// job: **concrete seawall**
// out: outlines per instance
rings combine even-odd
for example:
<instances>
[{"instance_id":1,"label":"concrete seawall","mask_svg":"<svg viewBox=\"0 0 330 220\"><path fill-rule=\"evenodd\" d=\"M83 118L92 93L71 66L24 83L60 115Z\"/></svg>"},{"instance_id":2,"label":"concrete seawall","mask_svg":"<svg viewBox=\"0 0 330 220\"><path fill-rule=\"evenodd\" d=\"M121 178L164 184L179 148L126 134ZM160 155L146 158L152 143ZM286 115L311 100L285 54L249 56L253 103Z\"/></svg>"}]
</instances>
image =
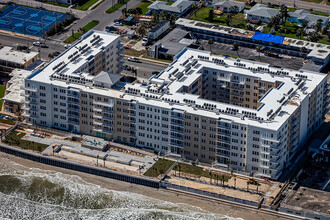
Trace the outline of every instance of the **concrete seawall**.
<instances>
[{"instance_id":1,"label":"concrete seawall","mask_svg":"<svg viewBox=\"0 0 330 220\"><path fill-rule=\"evenodd\" d=\"M0 144L0 151L9 154L13 155L37 162L45 164L64 168L96 175L123 181L155 188L160 188L160 182L155 180L130 175L116 172L100 168L88 166L58 159L27 151L4 145L5 144Z\"/></svg>"}]
</instances>

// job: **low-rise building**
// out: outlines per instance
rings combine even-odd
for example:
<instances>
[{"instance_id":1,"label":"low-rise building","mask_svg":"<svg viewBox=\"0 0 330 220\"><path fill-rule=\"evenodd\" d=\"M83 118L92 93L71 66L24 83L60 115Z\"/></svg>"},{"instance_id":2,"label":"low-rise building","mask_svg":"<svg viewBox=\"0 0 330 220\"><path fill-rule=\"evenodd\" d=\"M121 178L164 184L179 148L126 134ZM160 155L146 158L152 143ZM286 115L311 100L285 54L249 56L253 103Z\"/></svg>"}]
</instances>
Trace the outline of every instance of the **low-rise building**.
<instances>
[{"instance_id":1,"label":"low-rise building","mask_svg":"<svg viewBox=\"0 0 330 220\"><path fill-rule=\"evenodd\" d=\"M214 0L212 3L213 8L224 12L231 13L229 12L234 12L238 13L244 10L244 6L245 6L244 2L242 2L231 0Z\"/></svg>"},{"instance_id":2,"label":"low-rise building","mask_svg":"<svg viewBox=\"0 0 330 220\"><path fill-rule=\"evenodd\" d=\"M149 40L155 40L162 34L170 28L170 21L166 20L163 21L159 23L149 31L148 32L147 36Z\"/></svg>"},{"instance_id":3,"label":"low-rise building","mask_svg":"<svg viewBox=\"0 0 330 220\"><path fill-rule=\"evenodd\" d=\"M158 41L154 44L148 48L147 52L149 56L160 59L171 59L182 50L187 47L193 47L194 43L195 43L195 39L192 39L189 32L178 28L175 28L163 38Z\"/></svg>"},{"instance_id":4,"label":"low-rise building","mask_svg":"<svg viewBox=\"0 0 330 220\"><path fill-rule=\"evenodd\" d=\"M263 47L264 51L268 51L280 54L286 54L291 56L302 57L306 58L310 62L302 68L315 71L320 71L330 62L330 45L328 45L301 40L280 36L261 33L242 29L196 21L181 18L176 21L177 27L187 31L195 38L200 39L207 39L205 40L213 39L214 41L232 44L235 42L241 46L252 48Z\"/></svg>"},{"instance_id":5,"label":"low-rise building","mask_svg":"<svg viewBox=\"0 0 330 220\"><path fill-rule=\"evenodd\" d=\"M148 6L149 10L148 14L152 13L169 12L167 13L178 15L176 16L180 17L188 12L193 4L195 3L195 1L183 0L178 0L173 3L174 4L169 5L164 1L156 1L152 3L152 4Z\"/></svg>"},{"instance_id":6,"label":"low-rise building","mask_svg":"<svg viewBox=\"0 0 330 220\"><path fill-rule=\"evenodd\" d=\"M11 47L6 46L0 49L0 74L6 76L10 73L15 69L17 68L21 69L25 69L32 65L33 63L39 59L39 54L36 52L24 52L15 50Z\"/></svg>"},{"instance_id":7,"label":"low-rise building","mask_svg":"<svg viewBox=\"0 0 330 220\"><path fill-rule=\"evenodd\" d=\"M268 8L267 5L261 4L256 4L249 10L245 10L246 18L252 23L256 23L263 22L268 23L272 17L276 16L279 14L279 10L277 9L272 8Z\"/></svg>"},{"instance_id":8,"label":"low-rise building","mask_svg":"<svg viewBox=\"0 0 330 220\"><path fill-rule=\"evenodd\" d=\"M299 24L297 25L301 25L306 22L309 27L314 27L318 20L321 20L322 22L321 28L323 28L328 25L329 21L329 17L312 14L308 11L303 9L299 10L297 10L293 12L288 12L289 15L288 20L289 21L295 23Z\"/></svg>"}]
</instances>

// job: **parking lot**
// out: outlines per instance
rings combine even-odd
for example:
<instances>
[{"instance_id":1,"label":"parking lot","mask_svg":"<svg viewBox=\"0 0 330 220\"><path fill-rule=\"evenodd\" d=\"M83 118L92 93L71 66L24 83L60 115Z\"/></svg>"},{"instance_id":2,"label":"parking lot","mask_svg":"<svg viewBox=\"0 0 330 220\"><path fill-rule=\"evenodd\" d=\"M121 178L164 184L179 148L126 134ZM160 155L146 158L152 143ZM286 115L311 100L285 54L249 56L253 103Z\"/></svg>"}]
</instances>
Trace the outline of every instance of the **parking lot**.
<instances>
[{"instance_id":1,"label":"parking lot","mask_svg":"<svg viewBox=\"0 0 330 220\"><path fill-rule=\"evenodd\" d=\"M260 59L259 57L259 53L254 49L240 46L239 47L238 51L235 51L231 50L232 45L217 42L213 42L215 43L211 45L211 51L214 53L231 56L237 56L244 59L247 59L264 62L276 66L298 70L302 68L304 59L302 58L295 57L291 57L286 55L281 55L278 57L273 57L267 56L263 53L261 51L260 55ZM210 51L210 45L209 45L207 40L200 40L201 46L203 46L204 50Z\"/></svg>"}]
</instances>

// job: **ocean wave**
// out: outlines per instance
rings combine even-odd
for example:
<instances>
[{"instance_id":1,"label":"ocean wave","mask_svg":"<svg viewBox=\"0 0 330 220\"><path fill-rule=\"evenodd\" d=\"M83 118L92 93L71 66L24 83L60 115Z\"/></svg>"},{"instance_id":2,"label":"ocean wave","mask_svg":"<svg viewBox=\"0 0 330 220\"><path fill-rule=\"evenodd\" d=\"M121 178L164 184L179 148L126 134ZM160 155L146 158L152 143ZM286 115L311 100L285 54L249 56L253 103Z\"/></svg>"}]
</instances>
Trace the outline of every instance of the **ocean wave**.
<instances>
[{"instance_id":1,"label":"ocean wave","mask_svg":"<svg viewBox=\"0 0 330 220\"><path fill-rule=\"evenodd\" d=\"M114 219L234 219L227 216L208 213L202 209L197 207L184 204L173 203L152 198L135 193L110 190L85 181L77 175L69 175L54 171L43 170L36 168L27 168L3 158L0 162L0 217L12 219Z\"/></svg>"}]
</instances>

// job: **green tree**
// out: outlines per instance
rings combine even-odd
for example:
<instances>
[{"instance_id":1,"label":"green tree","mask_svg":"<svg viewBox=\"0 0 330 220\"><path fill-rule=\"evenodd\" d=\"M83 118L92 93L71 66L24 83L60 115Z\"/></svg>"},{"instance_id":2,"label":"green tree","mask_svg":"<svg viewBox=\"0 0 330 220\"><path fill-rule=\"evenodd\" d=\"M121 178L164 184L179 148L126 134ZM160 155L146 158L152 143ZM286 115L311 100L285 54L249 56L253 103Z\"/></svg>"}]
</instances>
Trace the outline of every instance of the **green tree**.
<instances>
[{"instance_id":1,"label":"green tree","mask_svg":"<svg viewBox=\"0 0 330 220\"><path fill-rule=\"evenodd\" d=\"M261 47L259 45L258 47L257 45L256 50L259 54L259 59L261 62L261 56L260 55L261 51Z\"/></svg>"},{"instance_id":2,"label":"green tree","mask_svg":"<svg viewBox=\"0 0 330 220\"><path fill-rule=\"evenodd\" d=\"M237 52L237 56L239 56L238 53L239 47L237 43L238 42L234 42L232 46L233 50Z\"/></svg>"},{"instance_id":3,"label":"green tree","mask_svg":"<svg viewBox=\"0 0 330 220\"><path fill-rule=\"evenodd\" d=\"M282 5L280 9L280 10L279 14L283 25L285 26L286 21L289 16L288 11L288 10L287 6L283 5Z\"/></svg>"},{"instance_id":4,"label":"green tree","mask_svg":"<svg viewBox=\"0 0 330 220\"><path fill-rule=\"evenodd\" d=\"M227 13L225 19L226 25L229 26L230 26L231 23L233 18L233 14L229 13Z\"/></svg>"},{"instance_id":5,"label":"green tree","mask_svg":"<svg viewBox=\"0 0 330 220\"><path fill-rule=\"evenodd\" d=\"M213 39L210 39L209 38L208 43L210 46L210 51L212 54L212 49L211 45L214 44L214 40Z\"/></svg>"},{"instance_id":6,"label":"green tree","mask_svg":"<svg viewBox=\"0 0 330 220\"><path fill-rule=\"evenodd\" d=\"M128 9L124 8L122 10L122 15L126 17L127 15L127 10Z\"/></svg>"},{"instance_id":7,"label":"green tree","mask_svg":"<svg viewBox=\"0 0 330 220\"><path fill-rule=\"evenodd\" d=\"M322 19L318 19L315 25L315 30L316 32L320 32L321 31L323 22Z\"/></svg>"},{"instance_id":8,"label":"green tree","mask_svg":"<svg viewBox=\"0 0 330 220\"><path fill-rule=\"evenodd\" d=\"M141 37L145 36L146 32L146 28L144 24L143 24L137 29L137 33L141 36L143 36Z\"/></svg>"},{"instance_id":9,"label":"green tree","mask_svg":"<svg viewBox=\"0 0 330 220\"><path fill-rule=\"evenodd\" d=\"M210 9L209 12L208 17L208 21L213 22L214 18L214 14L213 9Z\"/></svg>"},{"instance_id":10,"label":"green tree","mask_svg":"<svg viewBox=\"0 0 330 220\"><path fill-rule=\"evenodd\" d=\"M296 34L296 36L300 38L301 39L304 32L303 28L298 28Z\"/></svg>"}]
</instances>

